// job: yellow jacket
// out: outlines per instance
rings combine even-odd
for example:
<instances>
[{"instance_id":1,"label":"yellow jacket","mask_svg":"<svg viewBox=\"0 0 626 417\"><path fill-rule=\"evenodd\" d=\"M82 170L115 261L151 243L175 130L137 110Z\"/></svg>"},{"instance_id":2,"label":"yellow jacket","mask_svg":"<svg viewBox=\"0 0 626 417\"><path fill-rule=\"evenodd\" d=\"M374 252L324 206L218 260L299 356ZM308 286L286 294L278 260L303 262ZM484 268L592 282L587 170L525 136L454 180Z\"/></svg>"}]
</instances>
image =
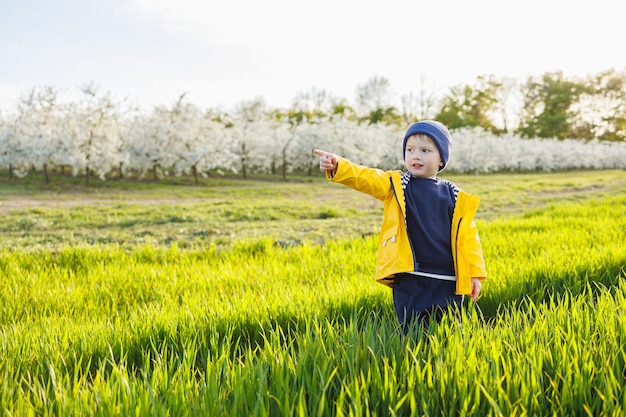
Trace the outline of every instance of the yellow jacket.
<instances>
[{"instance_id":1,"label":"yellow jacket","mask_svg":"<svg viewBox=\"0 0 626 417\"><path fill-rule=\"evenodd\" d=\"M365 167L351 162L339 157L337 171L333 174L327 171L327 179L371 195L384 203L384 211L377 249L377 262L375 275L376 281L392 288L395 274L414 271L414 257L406 228L405 217L406 210L400 171L386 171ZM482 250L476 226L473 221L480 199L474 195L459 190L453 215L451 233L451 246L456 276L456 294L471 294L471 278L486 279L486 272Z\"/></svg>"}]
</instances>

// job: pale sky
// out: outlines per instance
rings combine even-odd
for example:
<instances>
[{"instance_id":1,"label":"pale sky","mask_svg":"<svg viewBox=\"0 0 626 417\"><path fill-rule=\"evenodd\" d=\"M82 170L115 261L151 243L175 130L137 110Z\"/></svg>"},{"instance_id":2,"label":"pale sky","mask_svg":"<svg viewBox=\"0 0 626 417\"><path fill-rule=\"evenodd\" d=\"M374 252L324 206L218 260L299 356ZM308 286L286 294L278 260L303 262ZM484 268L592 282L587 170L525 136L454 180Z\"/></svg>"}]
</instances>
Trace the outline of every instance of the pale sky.
<instances>
[{"instance_id":1,"label":"pale sky","mask_svg":"<svg viewBox=\"0 0 626 417\"><path fill-rule=\"evenodd\" d=\"M260 96L272 107L288 107L299 93L322 89L353 104L356 88L375 76L387 77L397 96L420 90L422 84L445 91L453 85L473 83L478 75L521 78L561 70L566 76L596 74L607 69L626 70L626 26L620 0L531 0L519 1L497 0L312 0L0 0L0 110L13 109L20 94L35 86L56 86L68 100L79 96L78 87L90 81L119 99L126 97L146 107L172 103L184 92L189 101L203 107L229 108Z\"/></svg>"}]
</instances>

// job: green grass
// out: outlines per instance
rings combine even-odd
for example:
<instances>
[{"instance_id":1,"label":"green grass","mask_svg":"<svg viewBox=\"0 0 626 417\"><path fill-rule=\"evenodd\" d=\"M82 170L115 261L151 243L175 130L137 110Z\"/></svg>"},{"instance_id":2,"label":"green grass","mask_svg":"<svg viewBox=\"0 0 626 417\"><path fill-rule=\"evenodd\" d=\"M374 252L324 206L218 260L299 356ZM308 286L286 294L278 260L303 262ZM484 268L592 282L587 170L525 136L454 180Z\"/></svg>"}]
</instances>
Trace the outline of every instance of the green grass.
<instances>
[{"instance_id":1,"label":"green grass","mask_svg":"<svg viewBox=\"0 0 626 417\"><path fill-rule=\"evenodd\" d=\"M622 415L626 410L626 315L626 270L626 190L623 171L449 177L460 186L483 197L478 220L489 274L478 305L467 304L462 324L451 315L425 329L413 328L407 338L398 331L389 289L373 282L374 254L381 207L375 200L317 178L307 181L274 182L263 179L196 186L165 184L151 188L50 191L1 185L0 250L0 411L1 415L233 415L403 415Z\"/></svg>"},{"instance_id":2,"label":"green grass","mask_svg":"<svg viewBox=\"0 0 626 417\"><path fill-rule=\"evenodd\" d=\"M166 183L160 184L117 181L96 181L92 187L74 184L68 189L61 190L43 185L34 175L12 183L0 181L0 214L4 215L0 227L0 246L17 248L55 248L60 246L105 243L128 246L141 245L177 245L182 248L197 248L212 243L228 246L237 239L271 237L285 244L308 241L319 241L377 233L381 218L382 206L377 200L317 177L296 177L289 181L269 181L266 177L248 180L225 178L205 179L201 186ZM503 174L484 176L447 176L461 187L482 197L478 218L486 220L519 215L525 211L561 202L582 202L626 189L626 176L622 170L543 174Z\"/></svg>"}]
</instances>

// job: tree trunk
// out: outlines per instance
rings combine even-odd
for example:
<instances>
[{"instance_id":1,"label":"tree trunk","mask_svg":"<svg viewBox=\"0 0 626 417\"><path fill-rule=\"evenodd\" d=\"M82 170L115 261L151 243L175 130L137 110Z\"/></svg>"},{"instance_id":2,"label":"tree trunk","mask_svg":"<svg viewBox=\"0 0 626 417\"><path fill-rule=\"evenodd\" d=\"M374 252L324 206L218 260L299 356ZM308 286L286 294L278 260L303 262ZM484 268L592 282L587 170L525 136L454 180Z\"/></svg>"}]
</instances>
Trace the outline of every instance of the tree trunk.
<instances>
[{"instance_id":1,"label":"tree trunk","mask_svg":"<svg viewBox=\"0 0 626 417\"><path fill-rule=\"evenodd\" d=\"M282 153L282 179L286 181L287 179L287 175L286 177L287 171L287 164L286 149L284 149Z\"/></svg>"},{"instance_id":2,"label":"tree trunk","mask_svg":"<svg viewBox=\"0 0 626 417\"><path fill-rule=\"evenodd\" d=\"M48 166L46 163L44 163L43 168L45 179L45 184L48 185L49 185L50 181L49 179Z\"/></svg>"},{"instance_id":3,"label":"tree trunk","mask_svg":"<svg viewBox=\"0 0 626 417\"><path fill-rule=\"evenodd\" d=\"M241 153L241 159L240 157L242 168L242 175L244 179L247 178L246 161L246 147L245 143L242 144Z\"/></svg>"},{"instance_id":4,"label":"tree trunk","mask_svg":"<svg viewBox=\"0 0 626 417\"><path fill-rule=\"evenodd\" d=\"M153 164L153 177L154 181L158 181L157 170L157 165L159 164Z\"/></svg>"},{"instance_id":5,"label":"tree trunk","mask_svg":"<svg viewBox=\"0 0 626 417\"><path fill-rule=\"evenodd\" d=\"M193 171L195 184L196 186L199 185L199 175L197 167L197 165L193 165Z\"/></svg>"},{"instance_id":6,"label":"tree trunk","mask_svg":"<svg viewBox=\"0 0 626 417\"><path fill-rule=\"evenodd\" d=\"M14 178L13 173L13 165L11 164L9 164L9 181L12 182Z\"/></svg>"},{"instance_id":7,"label":"tree trunk","mask_svg":"<svg viewBox=\"0 0 626 417\"><path fill-rule=\"evenodd\" d=\"M118 167L118 175L119 179L123 179L124 178L123 169L123 164L121 161Z\"/></svg>"}]
</instances>

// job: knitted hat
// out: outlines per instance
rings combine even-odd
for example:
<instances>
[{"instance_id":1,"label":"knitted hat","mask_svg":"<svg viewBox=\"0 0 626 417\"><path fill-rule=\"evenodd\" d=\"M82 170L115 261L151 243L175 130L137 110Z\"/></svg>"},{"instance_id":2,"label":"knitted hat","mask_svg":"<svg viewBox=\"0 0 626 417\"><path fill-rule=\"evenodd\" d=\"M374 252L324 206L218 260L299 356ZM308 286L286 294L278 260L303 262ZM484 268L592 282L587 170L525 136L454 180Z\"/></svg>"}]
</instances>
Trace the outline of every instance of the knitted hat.
<instances>
[{"instance_id":1,"label":"knitted hat","mask_svg":"<svg viewBox=\"0 0 626 417\"><path fill-rule=\"evenodd\" d=\"M408 129L404 137L403 144L403 156L405 153L407 140L411 135L418 134L425 134L432 138L439 151L444 166L439 169L441 172L447 165L449 160L451 149L451 136L449 130L440 122L432 120L424 120L411 125Z\"/></svg>"}]
</instances>

